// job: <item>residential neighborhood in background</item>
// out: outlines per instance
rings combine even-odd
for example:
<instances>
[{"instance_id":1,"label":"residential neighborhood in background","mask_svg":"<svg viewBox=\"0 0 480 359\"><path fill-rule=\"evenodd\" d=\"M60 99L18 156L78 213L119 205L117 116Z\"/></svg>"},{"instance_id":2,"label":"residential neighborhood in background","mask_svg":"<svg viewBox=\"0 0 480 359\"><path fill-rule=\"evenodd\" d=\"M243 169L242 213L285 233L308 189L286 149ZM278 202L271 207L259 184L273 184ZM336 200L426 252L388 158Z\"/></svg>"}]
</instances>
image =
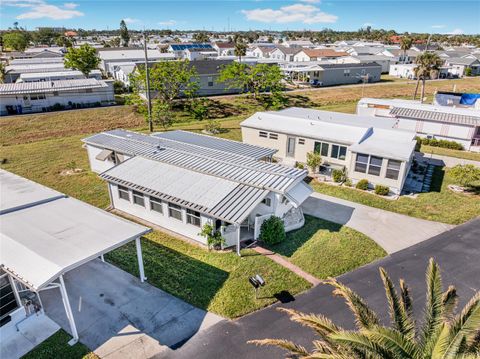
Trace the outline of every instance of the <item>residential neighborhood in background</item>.
<instances>
[{"instance_id":1,"label":"residential neighborhood in background","mask_svg":"<svg viewBox=\"0 0 480 359\"><path fill-rule=\"evenodd\" d=\"M342 17L333 14L336 6L346 6L346 2L299 1L214 3L179 1L125 3L57 3L47 0L8 0L1 3L0 53L0 359L63 358L276 358L281 357L402 358L480 358L480 203L480 38L477 31L445 30L454 20L466 28L479 5L469 1L456 6L466 11L452 20L452 4L419 1L414 12L409 4L353 2ZM385 296L391 324L367 306L380 310ZM376 27L380 12L398 31ZM425 310L419 310L417 300L427 290ZM263 23L264 30L251 30L252 22ZM425 31L429 17L435 17L435 24ZM347 25L361 18L359 30Z\"/></svg>"}]
</instances>

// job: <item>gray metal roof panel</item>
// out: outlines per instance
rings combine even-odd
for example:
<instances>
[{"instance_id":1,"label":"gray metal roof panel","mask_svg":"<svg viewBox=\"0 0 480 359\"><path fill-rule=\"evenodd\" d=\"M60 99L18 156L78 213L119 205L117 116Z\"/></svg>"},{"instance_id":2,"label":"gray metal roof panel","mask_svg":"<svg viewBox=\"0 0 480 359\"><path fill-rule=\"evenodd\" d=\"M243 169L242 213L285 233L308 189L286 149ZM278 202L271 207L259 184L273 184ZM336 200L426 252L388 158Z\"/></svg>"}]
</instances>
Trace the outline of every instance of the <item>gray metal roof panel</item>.
<instances>
[{"instance_id":1,"label":"gray metal roof panel","mask_svg":"<svg viewBox=\"0 0 480 359\"><path fill-rule=\"evenodd\" d=\"M424 110L420 109L400 107L394 107L390 110L390 114L400 117L423 120L429 121L444 122L460 124L465 125L474 125L476 126L480 124L480 116L458 114L445 112Z\"/></svg>"}]
</instances>

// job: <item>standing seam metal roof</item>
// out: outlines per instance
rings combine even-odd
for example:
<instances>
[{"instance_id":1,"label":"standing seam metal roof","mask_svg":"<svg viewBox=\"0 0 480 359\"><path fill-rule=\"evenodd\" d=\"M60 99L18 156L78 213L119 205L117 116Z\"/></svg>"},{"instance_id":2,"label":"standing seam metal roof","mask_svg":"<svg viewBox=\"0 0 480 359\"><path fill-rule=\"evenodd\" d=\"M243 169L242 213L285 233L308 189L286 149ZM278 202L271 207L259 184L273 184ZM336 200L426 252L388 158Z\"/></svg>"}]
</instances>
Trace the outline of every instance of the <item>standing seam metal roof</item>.
<instances>
[{"instance_id":1,"label":"standing seam metal roof","mask_svg":"<svg viewBox=\"0 0 480 359\"><path fill-rule=\"evenodd\" d=\"M480 116L474 116L458 114L442 112L430 111L418 109L398 107L393 107L390 112L391 115L395 115L397 117L401 117L422 120L444 122L460 124L465 125L480 125Z\"/></svg>"}]
</instances>

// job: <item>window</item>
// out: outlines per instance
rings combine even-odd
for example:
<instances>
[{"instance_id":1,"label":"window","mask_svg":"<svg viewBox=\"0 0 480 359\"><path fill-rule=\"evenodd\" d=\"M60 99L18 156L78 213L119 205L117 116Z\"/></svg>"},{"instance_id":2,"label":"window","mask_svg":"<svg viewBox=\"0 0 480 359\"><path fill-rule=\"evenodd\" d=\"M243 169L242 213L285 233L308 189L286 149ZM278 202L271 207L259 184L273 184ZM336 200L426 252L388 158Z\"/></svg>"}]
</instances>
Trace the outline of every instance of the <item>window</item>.
<instances>
[{"instance_id":1,"label":"window","mask_svg":"<svg viewBox=\"0 0 480 359\"><path fill-rule=\"evenodd\" d=\"M269 136L270 140L271 139L277 140L278 138L278 134L272 133L270 133Z\"/></svg>"},{"instance_id":2,"label":"window","mask_svg":"<svg viewBox=\"0 0 480 359\"><path fill-rule=\"evenodd\" d=\"M18 304L10 281L8 276L5 272L4 274L0 275L0 319L2 319L6 316L13 311L18 308Z\"/></svg>"},{"instance_id":3,"label":"window","mask_svg":"<svg viewBox=\"0 0 480 359\"><path fill-rule=\"evenodd\" d=\"M369 166L368 170L368 174L378 176L380 175L380 173L382 165L383 158L374 156L370 156Z\"/></svg>"},{"instance_id":4,"label":"window","mask_svg":"<svg viewBox=\"0 0 480 359\"><path fill-rule=\"evenodd\" d=\"M163 209L162 202L160 199L154 197L150 197L150 208L151 210L159 213L163 213Z\"/></svg>"},{"instance_id":5,"label":"window","mask_svg":"<svg viewBox=\"0 0 480 359\"><path fill-rule=\"evenodd\" d=\"M271 199L269 198L264 198L261 203L262 203L267 206L270 207L271 205Z\"/></svg>"},{"instance_id":6,"label":"window","mask_svg":"<svg viewBox=\"0 0 480 359\"><path fill-rule=\"evenodd\" d=\"M330 157L335 158L342 160L344 160L346 156L347 147L333 144L332 147L332 152Z\"/></svg>"},{"instance_id":7,"label":"window","mask_svg":"<svg viewBox=\"0 0 480 359\"><path fill-rule=\"evenodd\" d=\"M92 93L92 89L90 88L88 88L84 91L87 93Z\"/></svg>"},{"instance_id":8,"label":"window","mask_svg":"<svg viewBox=\"0 0 480 359\"><path fill-rule=\"evenodd\" d=\"M305 139L303 139L299 138L298 141L299 146L300 145L304 145L305 143Z\"/></svg>"},{"instance_id":9,"label":"window","mask_svg":"<svg viewBox=\"0 0 480 359\"><path fill-rule=\"evenodd\" d=\"M367 169L369 156L365 154L361 154L359 152L356 156L355 171L357 172L366 173Z\"/></svg>"},{"instance_id":10,"label":"window","mask_svg":"<svg viewBox=\"0 0 480 359\"><path fill-rule=\"evenodd\" d=\"M259 137L267 138L268 135L267 132L261 131L259 133Z\"/></svg>"},{"instance_id":11,"label":"window","mask_svg":"<svg viewBox=\"0 0 480 359\"><path fill-rule=\"evenodd\" d=\"M126 187L120 186L118 186L118 192L119 198L130 202L129 191Z\"/></svg>"},{"instance_id":12,"label":"window","mask_svg":"<svg viewBox=\"0 0 480 359\"><path fill-rule=\"evenodd\" d=\"M212 77L208 77L208 86L211 87L214 85L213 79Z\"/></svg>"},{"instance_id":13,"label":"window","mask_svg":"<svg viewBox=\"0 0 480 359\"><path fill-rule=\"evenodd\" d=\"M168 204L169 216L181 221L183 220L181 206L170 203Z\"/></svg>"},{"instance_id":14,"label":"window","mask_svg":"<svg viewBox=\"0 0 480 359\"><path fill-rule=\"evenodd\" d=\"M143 193L135 191L132 192L133 198L133 203L143 207L145 206L145 202L144 198Z\"/></svg>"},{"instance_id":15,"label":"window","mask_svg":"<svg viewBox=\"0 0 480 359\"><path fill-rule=\"evenodd\" d=\"M30 100L41 100L46 98L45 94L32 94L30 98L32 99Z\"/></svg>"},{"instance_id":16,"label":"window","mask_svg":"<svg viewBox=\"0 0 480 359\"><path fill-rule=\"evenodd\" d=\"M186 210L187 223L200 227L200 213L189 209Z\"/></svg>"},{"instance_id":17,"label":"window","mask_svg":"<svg viewBox=\"0 0 480 359\"><path fill-rule=\"evenodd\" d=\"M350 71L351 70L348 69L344 70L344 76L350 76Z\"/></svg>"},{"instance_id":18,"label":"window","mask_svg":"<svg viewBox=\"0 0 480 359\"><path fill-rule=\"evenodd\" d=\"M58 91L54 91L53 94L53 96L59 96L59 92Z\"/></svg>"},{"instance_id":19,"label":"window","mask_svg":"<svg viewBox=\"0 0 480 359\"><path fill-rule=\"evenodd\" d=\"M321 156L326 157L328 156L329 148L329 144L327 143L319 142L315 142L314 145L314 151L315 153L319 153Z\"/></svg>"},{"instance_id":20,"label":"window","mask_svg":"<svg viewBox=\"0 0 480 359\"><path fill-rule=\"evenodd\" d=\"M386 173L386 178L397 180L398 179L401 165L401 161L393 160L389 159L388 161Z\"/></svg>"}]
</instances>

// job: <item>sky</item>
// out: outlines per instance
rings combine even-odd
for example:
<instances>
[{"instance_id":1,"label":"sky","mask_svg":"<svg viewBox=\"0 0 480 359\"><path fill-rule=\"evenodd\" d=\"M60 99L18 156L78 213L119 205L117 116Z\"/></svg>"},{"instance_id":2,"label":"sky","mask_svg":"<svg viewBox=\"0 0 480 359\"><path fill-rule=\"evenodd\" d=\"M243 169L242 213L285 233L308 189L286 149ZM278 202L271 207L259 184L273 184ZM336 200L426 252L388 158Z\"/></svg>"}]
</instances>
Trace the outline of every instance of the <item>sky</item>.
<instances>
[{"instance_id":1,"label":"sky","mask_svg":"<svg viewBox=\"0 0 480 359\"><path fill-rule=\"evenodd\" d=\"M31 31L40 26L92 29L115 29L119 27L119 22L124 19L128 27L134 29L210 30L217 31L240 30L320 30L327 27L336 30L357 30L364 27L391 29L402 32L442 33L455 34L480 34L480 0L461 1L451 0L424 0L414 1L392 0L375 1L345 0L245 0L241 1L231 0L224 1L182 0L171 1L157 0L79 0L75 1L35 0L0 0L0 29L7 29L15 22Z\"/></svg>"}]
</instances>

